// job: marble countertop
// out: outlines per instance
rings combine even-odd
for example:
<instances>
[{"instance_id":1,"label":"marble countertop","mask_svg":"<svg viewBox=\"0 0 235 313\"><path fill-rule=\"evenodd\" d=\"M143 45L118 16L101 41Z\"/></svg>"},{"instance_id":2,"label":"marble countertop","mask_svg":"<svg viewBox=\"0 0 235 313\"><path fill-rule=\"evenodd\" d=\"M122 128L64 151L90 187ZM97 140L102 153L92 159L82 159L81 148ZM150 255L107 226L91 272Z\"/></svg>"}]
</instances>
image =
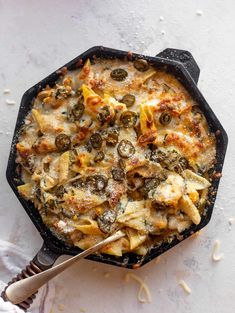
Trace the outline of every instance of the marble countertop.
<instances>
[{"instance_id":1,"label":"marble countertop","mask_svg":"<svg viewBox=\"0 0 235 313\"><path fill-rule=\"evenodd\" d=\"M6 182L5 171L15 122L21 98L24 91L66 62L92 46L101 45L153 55L168 47L190 50L198 63L201 70L198 86L202 92L228 133L229 143L223 174L211 222L198 236L187 240L162 256L157 264L154 260L134 273L145 280L151 290L152 300L151 304L142 304L137 301L138 284L133 281L123 282L127 270L84 260L55 279L51 284L57 293L50 303L51 312L85 312L89 313L166 312L196 313L200 311L219 313L235 313L235 225L229 225L229 218L235 218L234 190L235 184L235 170L234 161L235 149L234 102L235 68L234 56L235 44L234 32L235 22L235 1L210 0L204 1L183 0L179 1L168 0L120 1L108 0L52 1L0 0L0 173L0 238L16 244L32 258L42 244L42 239L15 196ZM224 256L220 262L213 262L211 256L214 244L217 239L221 241L220 251ZM185 280L193 291L188 296L178 284L181 279ZM5 88L12 90L10 94L2 94ZM15 104L6 104L7 99L15 102Z\"/></svg>"}]
</instances>

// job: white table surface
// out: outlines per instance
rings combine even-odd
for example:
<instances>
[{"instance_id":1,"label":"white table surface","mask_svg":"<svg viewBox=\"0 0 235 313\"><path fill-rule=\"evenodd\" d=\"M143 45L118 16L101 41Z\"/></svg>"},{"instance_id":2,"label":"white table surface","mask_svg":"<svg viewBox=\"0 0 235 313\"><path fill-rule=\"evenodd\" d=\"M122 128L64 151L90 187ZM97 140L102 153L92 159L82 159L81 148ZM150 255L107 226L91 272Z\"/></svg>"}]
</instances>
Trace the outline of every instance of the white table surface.
<instances>
[{"instance_id":1,"label":"white table surface","mask_svg":"<svg viewBox=\"0 0 235 313\"><path fill-rule=\"evenodd\" d=\"M51 304L52 312L56 313L63 310L67 313L74 313L84 309L88 313L167 312L195 313L199 312L228 313L235 312L235 224L229 227L228 219L235 216L234 192L235 180L234 156L235 152L235 107L234 100L235 78L235 39L234 35L235 21L235 2L231 0L203 0L197 1L189 0L171 1L167 0L123 1L87 1L52 1L0 0L0 192L0 237L18 245L29 255L33 257L42 244L42 239L6 182L5 173L14 126L22 94L31 86L71 59L92 46L101 45L153 55L168 47L190 50L201 68L199 87L229 135L229 146L226 157L223 174L213 215L210 223L197 238L187 240L162 256L158 265L154 261L135 271L136 275L146 279L152 294L152 304L140 304L136 297L138 286L135 282L124 283L123 278L128 270L84 260L54 280L56 295ZM221 251L224 255L223 260L216 263L211 260L212 249L216 239L221 240ZM179 279L184 279L193 291L189 296L178 285ZM8 95L2 94L5 88L10 88L12 92ZM6 104L6 99L15 100L15 105Z\"/></svg>"}]
</instances>

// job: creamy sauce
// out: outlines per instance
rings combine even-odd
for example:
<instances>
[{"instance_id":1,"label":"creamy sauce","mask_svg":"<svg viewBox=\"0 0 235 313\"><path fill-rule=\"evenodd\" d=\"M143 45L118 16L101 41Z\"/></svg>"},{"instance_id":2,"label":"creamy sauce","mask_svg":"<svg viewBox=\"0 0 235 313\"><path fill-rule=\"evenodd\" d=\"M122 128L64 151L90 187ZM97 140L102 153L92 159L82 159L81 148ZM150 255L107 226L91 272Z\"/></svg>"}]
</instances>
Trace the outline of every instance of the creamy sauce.
<instances>
[{"instance_id":1,"label":"creamy sauce","mask_svg":"<svg viewBox=\"0 0 235 313\"><path fill-rule=\"evenodd\" d=\"M102 252L119 256L129 251L139 254L145 254L152 245L186 229L193 223L199 224L210 184L207 172L213 167L215 160L215 137L210 131L206 120L199 108L181 84L171 75L155 69L144 62L140 65L145 67L145 71L140 71L135 63L129 61L96 59L92 64L88 59L82 69L66 72L53 88L47 87L39 93L34 102L32 111L27 116L17 145L18 155L17 162L22 165L22 180L26 183L18 187L20 193L27 199L33 201L46 225L60 238L82 249L86 249L120 227L126 232L126 236L102 249Z\"/></svg>"}]
</instances>

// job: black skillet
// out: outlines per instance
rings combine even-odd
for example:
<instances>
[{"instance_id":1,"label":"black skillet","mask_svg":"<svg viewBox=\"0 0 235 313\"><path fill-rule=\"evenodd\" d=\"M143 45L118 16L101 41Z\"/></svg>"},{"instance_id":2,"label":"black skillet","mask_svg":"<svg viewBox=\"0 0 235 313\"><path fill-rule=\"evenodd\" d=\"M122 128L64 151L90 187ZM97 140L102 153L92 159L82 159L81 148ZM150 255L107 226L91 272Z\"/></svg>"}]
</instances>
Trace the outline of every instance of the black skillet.
<instances>
[{"instance_id":1,"label":"black skillet","mask_svg":"<svg viewBox=\"0 0 235 313\"><path fill-rule=\"evenodd\" d=\"M26 268L9 283L35 274L51 267L59 256L64 254L75 255L81 251L77 248L73 247L60 240L44 225L38 212L31 202L25 200L17 191L17 186L21 183L20 172L18 166L15 161L16 157L16 150L15 145L18 139L20 129L24 122L25 117L31 108L34 99L39 91L47 85L53 86L65 67L69 70L73 70L82 66L87 58L93 59L94 57L109 58L128 58L132 60L140 57L146 59L155 67L166 71L173 74L182 83L193 98L199 105L206 117L212 132L216 133L217 137L217 162L215 166L215 173L209 198L209 202L206 206L205 212L199 225L193 225L179 236L169 243L163 243L159 246L153 248L146 256L142 257L129 253L121 257L117 257L103 254L95 254L88 257L91 260L128 268L137 268L145 264L163 253L201 229L210 221L216 196L227 146L228 139L225 131L219 121L198 89L197 84L200 70L191 54L187 51L175 49L166 49L154 57L145 56L137 54L133 54L123 51L98 46L90 49L80 55L53 73L25 92L22 98L20 106L12 143L6 174L8 182L32 221L40 233L43 239L43 246ZM27 310L33 301L35 294L25 301L19 304L20 308ZM2 297L7 300L4 291Z\"/></svg>"}]
</instances>

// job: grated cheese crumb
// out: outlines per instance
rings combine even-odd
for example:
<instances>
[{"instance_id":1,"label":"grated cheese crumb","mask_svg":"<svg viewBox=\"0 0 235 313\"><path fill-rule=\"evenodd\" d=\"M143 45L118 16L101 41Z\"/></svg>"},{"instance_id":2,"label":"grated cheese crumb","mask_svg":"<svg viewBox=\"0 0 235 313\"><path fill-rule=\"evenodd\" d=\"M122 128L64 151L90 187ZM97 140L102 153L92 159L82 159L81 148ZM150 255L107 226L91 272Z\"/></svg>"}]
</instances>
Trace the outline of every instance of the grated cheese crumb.
<instances>
[{"instance_id":1,"label":"grated cheese crumb","mask_svg":"<svg viewBox=\"0 0 235 313\"><path fill-rule=\"evenodd\" d=\"M229 224L230 226L234 223L235 219L232 217L228 219Z\"/></svg>"},{"instance_id":2,"label":"grated cheese crumb","mask_svg":"<svg viewBox=\"0 0 235 313\"><path fill-rule=\"evenodd\" d=\"M9 89L4 89L3 92L4 94L8 94L12 91Z\"/></svg>"},{"instance_id":3,"label":"grated cheese crumb","mask_svg":"<svg viewBox=\"0 0 235 313\"><path fill-rule=\"evenodd\" d=\"M15 105L16 103L16 102L12 100L6 99L6 104L11 105Z\"/></svg>"},{"instance_id":4,"label":"grated cheese crumb","mask_svg":"<svg viewBox=\"0 0 235 313\"><path fill-rule=\"evenodd\" d=\"M66 224L64 221L60 220L57 224L58 227L62 229L65 228Z\"/></svg>"},{"instance_id":5,"label":"grated cheese crumb","mask_svg":"<svg viewBox=\"0 0 235 313\"><path fill-rule=\"evenodd\" d=\"M191 294L191 289L186 283L184 280L180 280L179 283L179 284L187 294Z\"/></svg>"},{"instance_id":6,"label":"grated cheese crumb","mask_svg":"<svg viewBox=\"0 0 235 313\"><path fill-rule=\"evenodd\" d=\"M197 10L196 13L197 16L202 16L203 12L201 10Z\"/></svg>"},{"instance_id":7,"label":"grated cheese crumb","mask_svg":"<svg viewBox=\"0 0 235 313\"><path fill-rule=\"evenodd\" d=\"M160 21L163 21L164 19L163 15L162 17L161 15L159 18Z\"/></svg>"},{"instance_id":8,"label":"grated cheese crumb","mask_svg":"<svg viewBox=\"0 0 235 313\"><path fill-rule=\"evenodd\" d=\"M31 121L26 119L25 121L25 125L27 125L31 124Z\"/></svg>"},{"instance_id":9,"label":"grated cheese crumb","mask_svg":"<svg viewBox=\"0 0 235 313\"><path fill-rule=\"evenodd\" d=\"M130 278L131 278L137 282L140 286L137 297L139 302L144 303L150 303L152 301L151 296L151 294L148 287L144 281L139 277L134 274L128 273L125 276L125 281L128 282ZM144 297L143 295L142 293L144 293Z\"/></svg>"},{"instance_id":10,"label":"grated cheese crumb","mask_svg":"<svg viewBox=\"0 0 235 313\"><path fill-rule=\"evenodd\" d=\"M165 31L163 29L161 32L161 35L165 35Z\"/></svg>"},{"instance_id":11,"label":"grated cheese crumb","mask_svg":"<svg viewBox=\"0 0 235 313\"><path fill-rule=\"evenodd\" d=\"M216 255L220 247L221 242L218 240L216 240L214 246L213 245L212 256L212 260L216 262L220 261L223 257L223 254L217 255Z\"/></svg>"}]
</instances>

